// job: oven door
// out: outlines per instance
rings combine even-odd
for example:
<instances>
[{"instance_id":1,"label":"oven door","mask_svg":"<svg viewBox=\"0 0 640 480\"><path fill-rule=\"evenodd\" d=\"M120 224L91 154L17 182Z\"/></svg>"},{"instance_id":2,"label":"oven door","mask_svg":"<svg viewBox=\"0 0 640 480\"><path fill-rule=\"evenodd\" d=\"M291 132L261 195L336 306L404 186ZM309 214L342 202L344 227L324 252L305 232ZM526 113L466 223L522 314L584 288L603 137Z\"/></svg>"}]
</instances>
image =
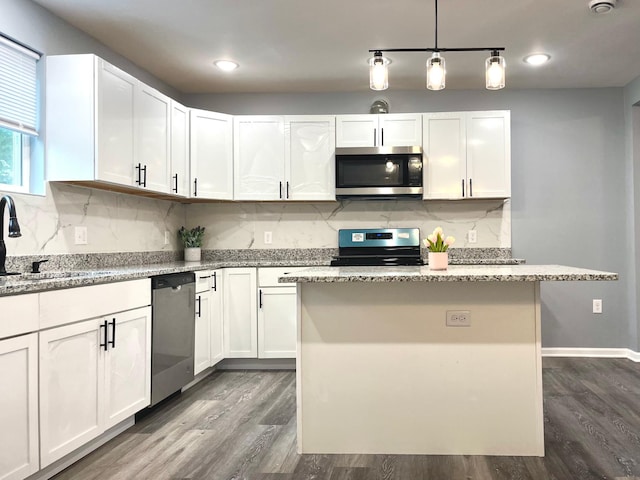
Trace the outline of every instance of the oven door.
<instances>
[{"instance_id":1,"label":"oven door","mask_svg":"<svg viewBox=\"0 0 640 480\"><path fill-rule=\"evenodd\" d=\"M375 155L365 154L351 154L349 155L336 155L336 195L340 198L356 196L407 196L420 197L423 191L422 186L422 155L392 154L379 154Z\"/></svg>"}]
</instances>

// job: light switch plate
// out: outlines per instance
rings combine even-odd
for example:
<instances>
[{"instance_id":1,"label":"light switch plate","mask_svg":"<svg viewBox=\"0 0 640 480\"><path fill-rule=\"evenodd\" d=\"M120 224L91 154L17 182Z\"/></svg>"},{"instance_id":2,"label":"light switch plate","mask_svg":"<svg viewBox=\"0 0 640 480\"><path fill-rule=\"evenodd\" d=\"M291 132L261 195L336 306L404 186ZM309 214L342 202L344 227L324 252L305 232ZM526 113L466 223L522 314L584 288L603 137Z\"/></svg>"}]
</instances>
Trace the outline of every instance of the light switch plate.
<instances>
[{"instance_id":1,"label":"light switch plate","mask_svg":"<svg viewBox=\"0 0 640 480\"><path fill-rule=\"evenodd\" d=\"M270 231L265 231L264 234L264 244L269 245L267 244L272 244L272 232Z\"/></svg>"},{"instance_id":2,"label":"light switch plate","mask_svg":"<svg viewBox=\"0 0 640 480\"><path fill-rule=\"evenodd\" d=\"M477 243L477 231L475 230L469 230L468 233L468 242L469 244L473 244Z\"/></svg>"},{"instance_id":3,"label":"light switch plate","mask_svg":"<svg viewBox=\"0 0 640 480\"><path fill-rule=\"evenodd\" d=\"M88 238L87 227L85 226L77 226L76 225L74 234L75 242L76 245L87 245L88 243Z\"/></svg>"}]
</instances>

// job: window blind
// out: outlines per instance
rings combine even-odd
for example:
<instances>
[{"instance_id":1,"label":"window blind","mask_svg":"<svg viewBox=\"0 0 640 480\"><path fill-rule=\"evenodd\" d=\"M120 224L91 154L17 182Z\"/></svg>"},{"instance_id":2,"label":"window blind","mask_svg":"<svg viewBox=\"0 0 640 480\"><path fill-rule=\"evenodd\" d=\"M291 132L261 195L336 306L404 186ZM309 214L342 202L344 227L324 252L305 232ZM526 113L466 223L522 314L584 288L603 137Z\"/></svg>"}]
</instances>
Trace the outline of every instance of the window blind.
<instances>
[{"instance_id":1,"label":"window blind","mask_svg":"<svg viewBox=\"0 0 640 480\"><path fill-rule=\"evenodd\" d=\"M31 135L37 135L37 99L36 66L40 56L36 53L18 44L0 36L0 126Z\"/></svg>"}]
</instances>

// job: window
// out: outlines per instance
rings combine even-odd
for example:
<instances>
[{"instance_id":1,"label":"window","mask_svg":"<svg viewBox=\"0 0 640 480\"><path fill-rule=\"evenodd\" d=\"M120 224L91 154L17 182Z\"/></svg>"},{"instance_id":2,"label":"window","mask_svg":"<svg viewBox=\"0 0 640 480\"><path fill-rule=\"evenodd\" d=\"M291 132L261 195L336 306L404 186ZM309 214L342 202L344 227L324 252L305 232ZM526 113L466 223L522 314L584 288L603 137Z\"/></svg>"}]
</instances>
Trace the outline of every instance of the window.
<instances>
[{"instance_id":1,"label":"window","mask_svg":"<svg viewBox=\"0 0 640 480\"><path fill-rule=\"evenodd\" d=\"M37 98L36 66L40 56L36 53L0 35L0 190L7 190L27 193L30 189L31 143L37 136L37 113L38 109Z\"/></svg>"}]
</instances>

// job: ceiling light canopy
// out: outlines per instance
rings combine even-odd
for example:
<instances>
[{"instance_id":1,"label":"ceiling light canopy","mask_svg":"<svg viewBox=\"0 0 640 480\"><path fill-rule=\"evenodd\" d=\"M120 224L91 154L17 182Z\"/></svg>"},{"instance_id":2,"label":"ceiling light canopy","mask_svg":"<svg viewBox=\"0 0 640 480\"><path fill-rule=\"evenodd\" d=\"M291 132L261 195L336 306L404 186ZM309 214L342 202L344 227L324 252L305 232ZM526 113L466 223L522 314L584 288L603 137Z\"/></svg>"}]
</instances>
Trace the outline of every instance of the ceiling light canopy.
<instances>
[{"instance_id":1,"label":"ceiling light canopy","mask_svg":"<svg viewBox=\"0 0 640 480\"><path fill-rule=\"evenodd\" d=\"M214 62L215 67L216 66L220 69L226 72L229 72L234 70L238 68L239 64L235 62L230 60L218 60Z\"/></svg>"},{"instance_id":2,"label":"ceiling light canopy","mask_svg":"<svg viewBox=\"0 0 640 480\"><path fill-rule=\"evenodd\" d=\"M543 64L549 61L551 57L545 53L535 53L525 56L523 59L524 62L534 66L538 66Z\"/></svg>"},{"instance_id":3,"label":"ceiling light canopy","mask_svg":"<svg viewBox=\"0 0 640 480\"><path fill-rule=\"evenodd\" d=\"M427 60L426 69L426 87L431 90L441 90L445 88L446 78L445 60L440 52L455 52L488 51L492 53L485 63L485 85L488 90L497 90L505 87L505 75L506 65L504 57L500 56L500 52L506 49L502 47L438 48L438 0L434 0L435 4L435 47L429 48L372 49L368 51L375 54L369 61L370 69L370 88L374 90L384 90L388 88L388 65L391 61L383 56L383 52L431 52L432 56Z\"/></svg>"}]
</instances>

